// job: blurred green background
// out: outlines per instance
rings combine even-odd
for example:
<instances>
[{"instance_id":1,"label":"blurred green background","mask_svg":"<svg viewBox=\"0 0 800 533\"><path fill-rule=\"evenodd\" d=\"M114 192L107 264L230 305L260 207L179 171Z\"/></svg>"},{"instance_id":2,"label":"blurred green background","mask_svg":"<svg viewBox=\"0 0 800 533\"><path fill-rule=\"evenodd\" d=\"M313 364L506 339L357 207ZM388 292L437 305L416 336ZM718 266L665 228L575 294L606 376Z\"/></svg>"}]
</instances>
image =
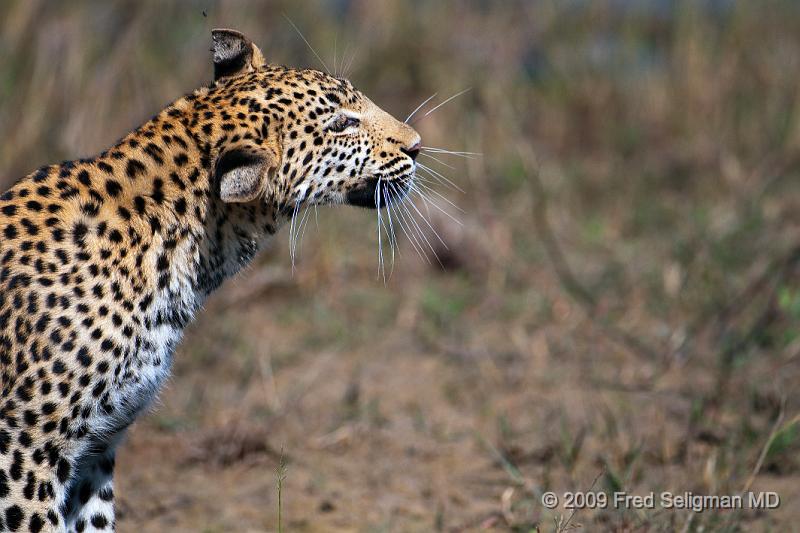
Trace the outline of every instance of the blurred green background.
<instances>
[{"instance_id":1,"label":"blurred green background","mask_svg":"<svg viewBox=\"0 0 800 533\"><path fill-rule=\"evenodd\" d=\"M119 531L564 531L579 525L589 531L799 531L800 371L800 4L789 1L447 1L397 0L121 2L3 1L0 5L0 180L4 187L42 164L96 154L178 97L210 81L210 29L234 27L254 39L270 62L322 68L284 14L298 26L328 66L342 72L379 105L401 119L434 92L438 102L469 87L469 91L415 124L427 145L483 154L423 160L464 190L440 187L440 203L460 224L434 209L424 213L447 247L428 235L439 258L420 258L404 238L390 279L378 279L376 222L373 214L355 209L321 210L309 226L293 272L285 229L252 268L213 297L178 352L173 378L155 411L134 426L118 460ZM657 509L547 510L538 503L543 491L589 490L734 494L746 489L778 491L783 503L777 510L696 513ZM278 479L283 507L278 520Z\"/></svg>"}]
</instances>

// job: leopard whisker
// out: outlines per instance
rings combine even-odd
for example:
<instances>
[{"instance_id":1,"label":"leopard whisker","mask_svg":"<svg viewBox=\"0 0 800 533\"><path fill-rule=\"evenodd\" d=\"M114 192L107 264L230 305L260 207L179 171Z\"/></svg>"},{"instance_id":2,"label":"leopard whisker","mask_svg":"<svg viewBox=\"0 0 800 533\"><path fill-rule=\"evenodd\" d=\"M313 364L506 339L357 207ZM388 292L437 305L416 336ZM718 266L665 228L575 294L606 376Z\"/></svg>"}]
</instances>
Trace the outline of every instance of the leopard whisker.
<instances>
[{"instance_id":1,"label":"leopard whisker","mask_svg":"<svg viewBox=\"0 0 800 533\"><path fill-rule=\"evenodd\" d=\"M475 159L479 157L482 157L482 153L459 151L454 151L441 148L429 147L421 147L422 152L427 152L439 154L443 154L461 157L468 159Z\"/></svg>"},{"instance_id":2,"label":"leopard whisker","mask_svg":"<svg viewBox=\"0 0 800 533\"><path fill-rule=\"evenodd\" d=\"M425 204L426 208L432 206L450 219L454 222L460 226L463 226L463 223L436 203L433 199L426 195L423 191L419 189L413 190L420 196Z\"/></svg>"},{"instance_id":3,"label":"leopard whisker","mask_svg":"<svg viewBox=\"0 0 800 533\"><path fill-rule=\"evenodd\" d=\"M283 15L286 19L292 26L308 47L315 56L318 59L329 75L331 74L331 70L309 42L303 34L291 19L284 13Z\"/></svg>"},{"instance_id":4,"label":"leopard whisker","mask_svg":"<svg viewBox=\"0 0 800 533\"><path fill-rule=\"evenodd\" d=\"M305 210L300 222L300 231L299 229L300 234L299 239L298 250L302 250L302 247L305 231L309 221L310 221L310 206L306 206Z\"/></svg>"},{"instance_id":5,"label":"leopard whisker","mask_svg":"<svg viewBox=\"0 0 800 533\"><path fill-rule=\"evenodd\" d=\"M386 195L386 191L387 183L379 181L379 185L378 190L379 194L383 199L383 207L378 209L379 213L379 219L381 226L385 232L389 243L391 263L391 266L389 270L389 278L391 278L394 269L395 253L392 233L383 217L383 211L388 212L389 206ZM384 269L383 273L384 277L384 283L386 282L385 261L384 262Z\"/></svg>"},{"instance_id":6,"label":"leopard whisker","mask_svg":"<svg viewBox=\"0 0 800 533\"><path fill-rule=\"evenodd\" d=\"M335 34L334 40L333 55L333 73L334 77L338 77L337 70L337 55L338 33L338 29Z\"/></svg>"},{"instance_id":7,"label":"leopard whisker","mask_svg":"<svg viewBox=\"0 0 800 533\"><path fill-rule=\"evenodd\" d=\"M347 77L347 68L346 63L348 60L348 53L350 50L350 42L348 42L343 52L340 67L340 76Z\"/></svg>"},{"instance_id":8,"label":"leopard whisker","mask_svg":"<svg viewBox=\"0 0 800 533\"><path fill-rule=\"evenodd\" d=\"M393 205L390 188L392 183L385 183L382 193L384 202L384 208L387 216L388 224L388 232L390 240L390 244L394 245L394 241L396 240L396 236L393 227L392 213L391 210ZM394 253L394 250L391 251Z\"/></svg>"},{"instance_id":9,"label":"leopard whisker","mask_svg":"<svg viewBox=\"0 0 800 533\"><path fill-rule=\"evenodd\" d=\"M432 188L443 185L449 189L453 189L453 187L446 183L442 183L442 181L434 176L424 173L428 170L422 169L418 169L415 175L415 180L422 182Z\"/></svg>"},{"instance_id":10,"label":"leopard whisker","mask_svg":"<svg viewBox=\"0 0 800 533\"><path fill-rule=\"evenodd\" d=\"M439 159L427 153L421 152L420 153L421 156L426 157L435 161L441 165L451 169L455 171L455 167L442 161Z\"/></svg>"},{"instance_id":11,"label":"leopard whisker","mask_svg":"<svg viewBox=\"0 0 800 533\"><path fill-rule=\"evenodd\" d=\"M386 207L385 198L385 189L386 185L385 181L379 178L376 188L376 207L378 223L380 266L384 283L386 283L386 260L383 251L381 233L385 232L388 239L391 251L392 265L390 272L390 277L393 270L394 262L394 251L392 245L392 238L390 233L383 218L383 211ZM382 200L385 202L381 205Z\"/></svg>"},{"instance_id":12,"label":"leopard whisker","mask_svg":"<svg viewBox=\"0 0 800 533\"><path fill-rule=\"evenodd\" d=\"M428 227L433 233L442 245L447 249L450 249L435 229L429 220L421 212L413 201L409 201L408 204L413 208ZM412 185L411 190L417 193L427 205L426 198L423 193L422 193Z\"/></svg>"},{"instance_id":13,"label":"leopard whisker","mask_svg":"<svg viewBox=\"0 0 800 533\"><path fill-rule=\"evenodd\" d=\"M387 190L388 187L384 187L383 191L384 201L386 208L388 223L387 233L389 238L391 253L391 266L389 276L391 278L393 274L395 263L396 237L394 229L391 210L392 206L391 198ZM392 184L386 184L389 186Z\"/></svg>"},{"instance_id":14,"label":"leopard whisker","mask_svg":"<svg viewBox=\"0 0 800 533\"><path fill-rule=\"evenodd\" d=\"M450 102L456 98L470 91L472 88L467 88L453 95L437 105L424 114L424 115L413 122L417 122L425 118L441 107Z\"/></svg>"},{"instance_id":15,"label":"leopard whisker","mask_svg":"<svg viewBox=\"0 0 800 533\"><path fill-rule=\"evenodd\" d=\"M431 175L442 183L456 189L463 194L466 192L448 178L439 172L432 168L428 166L421 163L417 162L417 166L422 169L430 173Z\"/></svg>"},{"instance_id":16,"label":"leopard whisker","mask_svg":"<svg viewBox=\"0 0 800 533\"><path fill-rule=\"evenodd\" d=\"M418 239L426 256L428 256L424 249L427 247L434 251L430 243L422 231L413 215L411 210L409 209L410 199L403 203L403 210L407 218L407 221L412 232Z\"/></svg>"},{"instance_id":17,"label":"leopard whisker","mask_svg":"<svg viewBox=\"0 0 800 533\"><path fill-rule=\"evenodd\" d=\"M453 156L454 157L459 157L464 159L473 160L477 159L478 156L476 156L461 154L445 152L438 151L440 152L431 152L426 154L426 155L430 155L430 153ZM440 163L443 164L444 166L444 163ZM425 152L420 152L423 153Z\"/></svg>"},{"instance_id":18,"label":"leopard whisker","mask_svg":"<svg viewBox=\"0 0 800 533\"><path fill-rule=\"evenodd\" d=\"M432 198L427 194L424 190L417 187L418 184L416 184L412 187L412 191L419 195L425 205L430 217L430 206L432 206L446 216L459 225L463 227L463 223L448 212L444 209ZM446 247L446 243L442 242Z\"/></svg>"},{"instance_id":19,"label":"leopard whisker","mask_svg":"<svg viewBox=\"0 0 800 533\"><path fill-rule=\"evenodd\" d=\"M343 73L344 77L349 78L351 68L354 62L358 51L356 47L351 55L344 69ZM348 50L349 48L349 43L348 45Z\"/></svg>"},{"instance_id":20,"label":"leopard whisker","mask_svg":"<svg viewBox=\"0 0 800 533\"><path fill-rule=\"evenodd\" d=\"M424 221L430 225L414 203L412 199L409 199L404 205L409 215L411 221L416 230L417 233L426 244L436 260L443 269L444 267L434 247L423 230L420 226L416 219L408 208L410 205L414 210Z\"/></svg>"},{"instance_id":21,"label":"leopard whisker","mask_svg":"<svg viewBox=\"0 0 800 533\"><path fill-rule=\"evenodd\" d=\"M407 124L410 119L423 107L431 100L437 96L439 92L437 92L432 95L426 99L414 109L404 121Z\"/></svg>"},{"instance_id":22,"label":"leopard whisker","mask_svg":"<svg viewBox=\"0 0 800 533\"><path fill-rule=\"evenodd\" d=\"M420 168L415 175L415 182L424 184L430 188L440 185L440 183L429 176L422 173L423 172Z\"/></svg>"},{"instance_id":23,"label":"leopard whisker","mask_svg":"<svg viewBox=\"0 0 800 533\"><path fill-rule=\"evenodd\" d=\"M413 232L409 223L404 216L404 209L403 202L402 202L395 205L397 219L399 225L417 254L418 254L420 258L430 263L430 260L424 252L421 244L419 240ZM394 193L396 193L397 189L396 185L392 185Z\"/></svg>"},{"instance_id":24,"label":"leopard whisker","mask_svg":"<svg viewBox=\"0 0 800 533\"><path fill-rule=\"evenodd\" d=\"M295 265L295 258L294 235L294 228L297 220L297 216L301 202L298 198L295 203L290 222L289 233L289 247L292 269L292 273L294 273Z\"/></svg>"},{"instance_id":25,"label":"leopard whisker","mask_svg":"<svg viewBox=\"0 0 800 533\"><path fill-rule=\"evenodd\" d=\"M445 202L450 206L458 211L463 214L466 214L466 212L450 200L427 184L425 183L431 183L426 180L423 177L419 176L416 185L423 191L428 195L433 194L439 199Z\"/></svg>"},{"instance_id":26,"label":"leopard whisker","mask_svg":"<svg viewBox=\"0 0 800 533\"><path fill-rule=\"evenodd\" d=\"M380 278L382 272L384 284L386 283L385 268L382 241L382 223L380 199L381 179L379 177L375 190L375 200L377 220L378 248L378 277Z\"/></svg>"},{"instance_id":27,"label":"leopard whisker","mask_svg":"<svg viewBox=\"0 0 800 533\"><path fill-rule=\"evenodd\" d=\"M295 226L294 243L294 253L295 257L299 257L299 254L302 249L302 240L305 224L307 221L310 207L307 204L303 209L298 218L298 221Z\"/></svg>"}]
</instances>

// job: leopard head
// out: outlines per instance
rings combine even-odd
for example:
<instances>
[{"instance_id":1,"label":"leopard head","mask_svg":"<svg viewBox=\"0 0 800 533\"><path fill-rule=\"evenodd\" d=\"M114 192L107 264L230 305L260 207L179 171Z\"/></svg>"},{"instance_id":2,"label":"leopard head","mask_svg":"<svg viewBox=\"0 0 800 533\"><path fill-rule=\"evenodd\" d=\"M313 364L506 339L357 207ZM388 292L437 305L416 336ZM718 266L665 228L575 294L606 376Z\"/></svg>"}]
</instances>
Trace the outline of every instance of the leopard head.
<instances>
[{"instance_id":1,"label":"leopard head","mask_svg":"<svg viewBox=\"0 0 800 533\"><path fill-rule=\"evenodd\" d=\"M214 81L206 98L208 109L198 111L197 118L200 127L213 141L217 154L216 172L219 194L225 202L270 201L287 213L295 212L300 205L346 204L370 208L378 208L403 199L412 188L421 139L415 130L384 111L346 80L312 69L297 69L267 63L258 47L242 34L233 30L213 30Z\"/></svg>"}]
</instances>

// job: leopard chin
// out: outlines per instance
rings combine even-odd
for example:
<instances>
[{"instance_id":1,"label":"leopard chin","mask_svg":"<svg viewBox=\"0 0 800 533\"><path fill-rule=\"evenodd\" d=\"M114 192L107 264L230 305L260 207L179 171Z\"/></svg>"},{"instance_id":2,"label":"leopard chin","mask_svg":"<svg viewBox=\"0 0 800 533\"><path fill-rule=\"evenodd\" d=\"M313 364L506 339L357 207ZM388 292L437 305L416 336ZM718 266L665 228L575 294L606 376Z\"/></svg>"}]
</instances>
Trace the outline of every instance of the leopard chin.
<instances>
[{"instance_id":1,"label":"leopard chin","mask_svg":"<svg viewBox=\"0 0 800 533\"><path fill-rule=\"evenodd\" d=\"M368 178L361 184L348 192L346 196L346 202L350 205L370 209L375 209L379 207L386 207L387 204L395 205L403 201L411 191L413 178L409 176L398 179L386 180L380 180L377 178ZM381 183L381 193L379 199L376 192L379 182Z\"/></svg>"}]
</instances>

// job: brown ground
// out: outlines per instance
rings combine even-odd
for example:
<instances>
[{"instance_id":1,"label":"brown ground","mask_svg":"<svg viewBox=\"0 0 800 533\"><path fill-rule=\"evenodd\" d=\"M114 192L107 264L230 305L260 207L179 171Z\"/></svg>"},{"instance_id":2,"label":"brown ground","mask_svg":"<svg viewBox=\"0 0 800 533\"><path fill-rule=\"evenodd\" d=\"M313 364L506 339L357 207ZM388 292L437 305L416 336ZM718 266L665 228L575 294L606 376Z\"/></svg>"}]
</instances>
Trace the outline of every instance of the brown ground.
<instances>
[{"instance_id":1,"label":"brown ground","mask_svg":"<svg viewBox=\"0 0 800 533\"><path fill-rule=\"evenodd\" d=\"M424 274L445 295L474 290L474 280L426 272L410 259L401 262L386 287L374 281L374 273L347 260L314 252L303 257L293 279L252 299L236 294L258 277L281 278L268 266L258 267L213 301L190 333L177 361L176 376L156 413L136 426L120 456L121 530L172 531L271 531L277 529L277 479L282 449L286 465L282 494L284 528L289 531L408 531L506 529L526 530L538 522L546 532L563 511L547 512L536 501L542 490L585 490L599 474L598 488L620 487L638 493L665 490L729 494L745 482L730 475L754 465L780 386L763 382L780 374L779 368L736 379L730 390L763 387L746 421L757 425L748 449L725 445L726 432L738 432L743 417L732 406L698 406L698 398L715 393L715 376L688 362L665 366L621 351L560 293L556 279L542 280L542 290L519 297L526 302L552 297L554 314L549 322L526 328L507 318L515 312L536 315L485 295L451 317L431 317L426 291L403 292L399 289ZM672 531L681 527L690 516L685 512L639 514L614 511L593 516L581 513L573 520L624 529ZM772 464L754 487L778 491L789 505L760 517L747 513L736 519L745 527L794 519L791 503L800 496L797 480ZM320 276L318 261L328 266ZM723 403L741 404L735 397Z\"/></svg>"},{"instance_id":2,"label":"brown ground","mask_svg":"<svg viewBox=\"0 0 800 533\"><path fill-rule=\"evenodd\" d=\"M300 65L318 65L281 13L289 14L330 65L336 50L338 70L357 51L350 71L354 84L401 118L435 90L440 100L469 86L471 91L417 124L427 144L483 153L480 158L425 161L454 179L465 193L441 186L436 189L463 208L460 226L431 210L432 224L451 249L435 246L445 268L419 259L405 237L390 280L377 280L375 214L354 209L320 210L319 227L311 220L294 274L290 266L286 231L249 272L222 288L188 332L176 358L174 377L152 413L134 426L118 460L119 531L568 531L800 531L800 394L800 216L800 10L790 2L651 2L649 7L621 9L625 2L429 2L345 0L306 2L206 2L54 3L23 0L0 3L0 173L6 183L43 163L97 152L180 94L208 80L208 33L213 26L239 27L260 43L269 60ZM539 503L543 491L738 493L747 488L779 492L783 502L778 510L692 513L684 510L547 510Z\"/></svg>"}]
</instances>

